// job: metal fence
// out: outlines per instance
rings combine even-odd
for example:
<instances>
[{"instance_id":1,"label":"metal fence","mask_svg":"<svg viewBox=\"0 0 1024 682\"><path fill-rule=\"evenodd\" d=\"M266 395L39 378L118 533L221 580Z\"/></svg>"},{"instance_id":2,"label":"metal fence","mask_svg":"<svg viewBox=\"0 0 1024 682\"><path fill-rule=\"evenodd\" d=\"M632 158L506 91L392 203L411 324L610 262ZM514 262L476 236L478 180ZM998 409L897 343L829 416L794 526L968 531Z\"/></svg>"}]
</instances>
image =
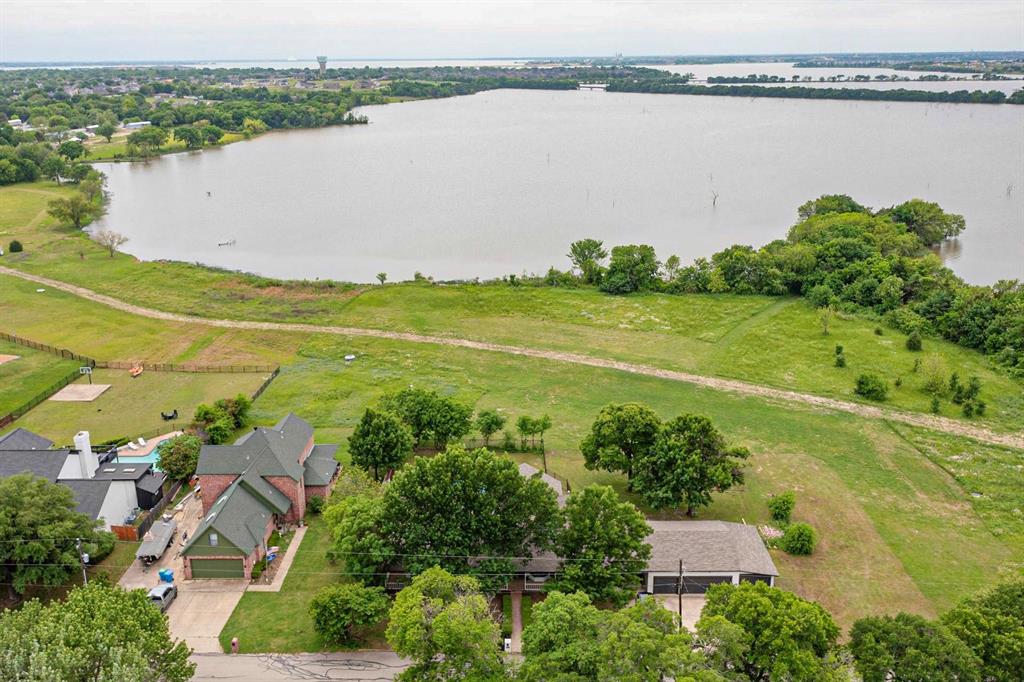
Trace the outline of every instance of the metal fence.
<instances>
[{"instance_id":1,"label":"metal fence","mask_svg":"<svg viewBox=\"0 0 1024 682\"><path fill-rule=\"evenodd\" d=\"M128 370L140 367L144 370L159 372L204 373L259 373L275 371L276 367L271 365L203 365L187 363L180 364L173 363L132 362L120 361L95 361L95 367L102 369L115 369Z\"/></svg>"},{"instance_id":2,"label":"metal fence","mask_svg":"<svg viewBox=\"0 0 1024 682\"><path fill-rule=\"evenodd\" d=\"M47 399L62 388L69 384L80 376L79 371L76 369L25 403L9 413L0 418L0 428L5 427Z\"/></svg>"},{"instance_id":3,"label":"metal fence","mask_svg":"<svg viewBox=\"0 0 1024 682\"><path fill-rule=\"evenodd\" d=\"M84 365L92 366L96 366L96 360L90 357L75 353L67 349L59 348L54 346L33 341L11 334L0 332L0 339L19 345L52 354L60 358L77 360Z\"/></svg>"}]
</instances>

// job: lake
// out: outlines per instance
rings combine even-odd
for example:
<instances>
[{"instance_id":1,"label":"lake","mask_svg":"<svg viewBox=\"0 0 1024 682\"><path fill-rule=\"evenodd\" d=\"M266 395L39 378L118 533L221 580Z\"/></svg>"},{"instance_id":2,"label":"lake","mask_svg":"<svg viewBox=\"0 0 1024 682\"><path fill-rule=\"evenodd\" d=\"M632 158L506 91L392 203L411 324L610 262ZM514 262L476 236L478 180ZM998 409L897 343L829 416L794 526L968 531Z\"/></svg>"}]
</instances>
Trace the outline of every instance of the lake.
<instances>
[{"instance_id":1,"label":"lake","mask_svg":"<svg viewBox=\"0 0 1024 682\"><path fill-rule=\"evenodd\" d=\"M801 202L825 193L846 193L876 209L919 196L967 217L968 230L944 250L948 265L970 282L987 283L1024 274L1024 106L759 99L596 92L501 90L464 97L363 108L370 125L281 132L217 149L165 156L147 163L102 164L113 196L108 214L96 227L115 229L131 238L124 250L141 258L192 261L280 277L372 281L379 271L395 280L411 278L416 271L442 279L485 277L569 267L565 255L569 242L589 236L608 244L649 243L663 259L675 253L686 263L735 243L758 245L784 237Z\"/></svg>"}]
</instances>

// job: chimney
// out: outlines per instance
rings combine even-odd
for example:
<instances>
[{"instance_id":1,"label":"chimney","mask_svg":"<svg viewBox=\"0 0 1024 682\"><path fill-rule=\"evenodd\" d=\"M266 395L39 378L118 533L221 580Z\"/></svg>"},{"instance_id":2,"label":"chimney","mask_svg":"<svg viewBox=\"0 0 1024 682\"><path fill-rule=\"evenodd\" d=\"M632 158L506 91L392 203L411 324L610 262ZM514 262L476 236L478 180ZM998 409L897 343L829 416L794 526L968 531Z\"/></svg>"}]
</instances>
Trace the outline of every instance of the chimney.
<instances>
[{"instance_id":1,"label":"chimney","mask_svg":"<svg viewBox=\"0 0 1024 682\"><path fill-rule=\"evenodd\" d=\"M74 435L74 443L79 452L78 456L82 477L84 479L90 479L94 477L95 473L99 466L98 460L91 448L89 431L81 431Z\"/></svg>"}]
</instances>

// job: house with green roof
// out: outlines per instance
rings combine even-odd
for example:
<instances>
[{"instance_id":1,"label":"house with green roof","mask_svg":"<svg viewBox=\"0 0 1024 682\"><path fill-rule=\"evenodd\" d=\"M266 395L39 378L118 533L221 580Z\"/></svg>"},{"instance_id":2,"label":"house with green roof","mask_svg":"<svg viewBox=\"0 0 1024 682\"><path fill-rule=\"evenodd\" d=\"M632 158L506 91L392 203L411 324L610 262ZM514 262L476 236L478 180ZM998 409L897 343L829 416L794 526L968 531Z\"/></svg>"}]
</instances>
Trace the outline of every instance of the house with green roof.
<instances>
[{"instance_id":1,"label":"house with green roof","mask_svg":"<svg viewBox=\"0 0 1024 682\"><path fill-rule=\"evenodd\" d=\"M307 500L314 495L327 497L339 469L335 456L338 445L314 445L312 426L294 414L288 414L272 428L258 427L241 437L232 446L204 445L200 453L197 473L203 506L203 519L183 549L185 579L204 578L250 578L253 565L267 554L267 541L275 527L287 527L301 524L305 518Z\"/></svg>"}]
</instances>

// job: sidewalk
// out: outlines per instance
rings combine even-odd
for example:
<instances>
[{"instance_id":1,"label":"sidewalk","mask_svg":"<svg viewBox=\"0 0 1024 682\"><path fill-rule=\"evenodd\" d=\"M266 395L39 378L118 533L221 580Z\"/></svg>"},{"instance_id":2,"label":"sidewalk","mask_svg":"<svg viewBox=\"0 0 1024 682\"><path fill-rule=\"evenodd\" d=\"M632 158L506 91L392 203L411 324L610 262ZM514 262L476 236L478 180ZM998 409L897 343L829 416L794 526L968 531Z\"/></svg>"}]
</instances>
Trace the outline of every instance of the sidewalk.
<instances>
[{"instance_id":1,"label":"sidewalk","mask_svg":"<svg viewBox=\"0 0 1024 682\"><path fill-rule=\"evenodd\" d=\"M291 566L308 527L304 526L296 530L293 538L288 547L284 556L280 559L281 563L278 567L272 582L264 585L258 584L250 584L246 591L259 592L279 592Z\"/></svg>"}]
</instances>

